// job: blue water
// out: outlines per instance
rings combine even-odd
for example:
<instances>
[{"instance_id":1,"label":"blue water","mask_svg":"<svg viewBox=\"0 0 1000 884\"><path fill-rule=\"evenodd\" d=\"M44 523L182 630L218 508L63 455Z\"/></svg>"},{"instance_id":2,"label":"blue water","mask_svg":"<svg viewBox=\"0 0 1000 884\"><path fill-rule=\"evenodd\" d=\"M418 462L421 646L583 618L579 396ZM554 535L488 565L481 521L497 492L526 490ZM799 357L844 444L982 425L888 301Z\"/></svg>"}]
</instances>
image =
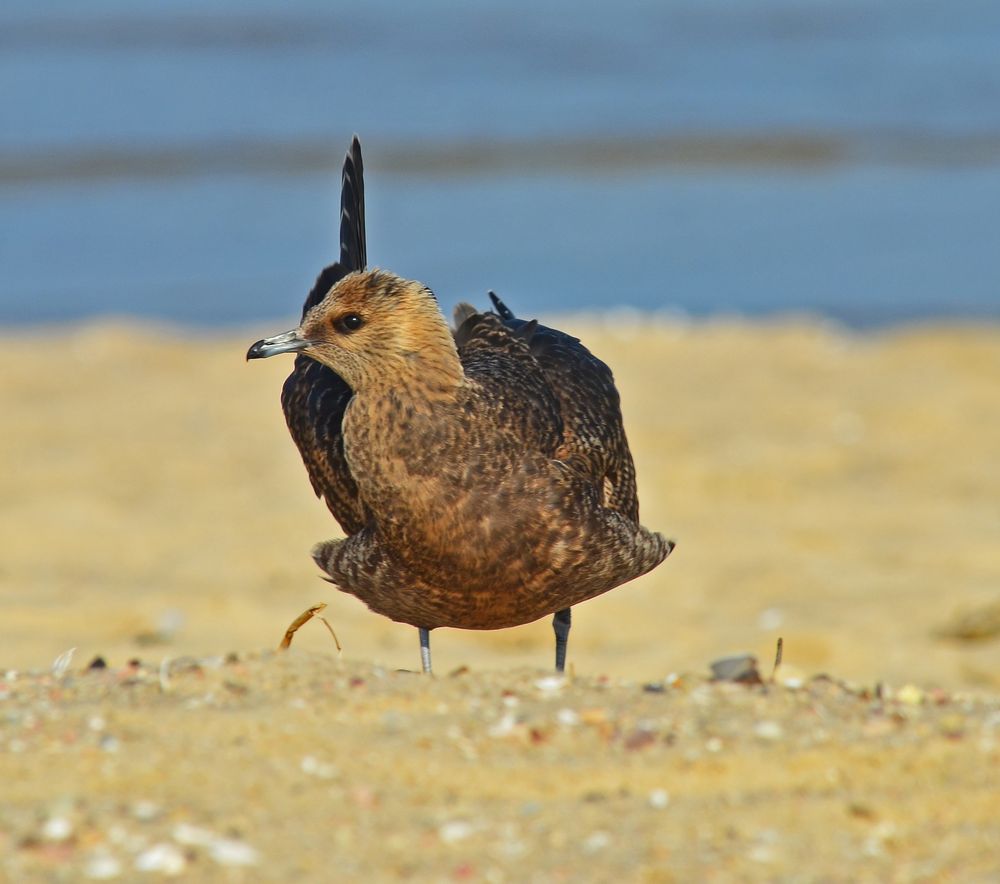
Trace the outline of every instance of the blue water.
<instances>
[{"instance_id":1,"label":"blue water","mask_svg":"<svg viewBox=\"0 0 1000 884\"><path fill-rule=\"evenodd\" d=\"M1000 4L993 2L922 3L917 0L754 2L503 3L434 0L420 4L295 2L133 4L7 1L0 12L0 323L60 321L115 313L201 324L293 320L314 275L335 254L338 165L353 131L361 133L366 148L370 261L430 284L445 305L495 289L525 312L629 306L697 314L813 311L859 325L937 316L1000 316Z\"/></svg>"}]
</instances>

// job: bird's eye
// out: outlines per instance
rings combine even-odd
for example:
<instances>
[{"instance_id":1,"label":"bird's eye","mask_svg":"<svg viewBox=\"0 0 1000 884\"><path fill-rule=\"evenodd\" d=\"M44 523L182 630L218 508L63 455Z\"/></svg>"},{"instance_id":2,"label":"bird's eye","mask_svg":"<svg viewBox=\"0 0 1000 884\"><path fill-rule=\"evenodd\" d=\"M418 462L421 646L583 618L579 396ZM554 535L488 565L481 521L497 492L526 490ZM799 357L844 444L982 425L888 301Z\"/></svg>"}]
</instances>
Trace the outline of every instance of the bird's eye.
<instances>
[{"instance_id":1,"label":"bird's eye","mask_svg":"<svg viewBox=\"0 0 1000 884\"><path fill-rule=\"evenodd\" d=\"M339 332L347 334L355 331L362 327L364 321L361 316L355 313L348 313L334 321L334 326Z\"/></svg>"}]
</instances>

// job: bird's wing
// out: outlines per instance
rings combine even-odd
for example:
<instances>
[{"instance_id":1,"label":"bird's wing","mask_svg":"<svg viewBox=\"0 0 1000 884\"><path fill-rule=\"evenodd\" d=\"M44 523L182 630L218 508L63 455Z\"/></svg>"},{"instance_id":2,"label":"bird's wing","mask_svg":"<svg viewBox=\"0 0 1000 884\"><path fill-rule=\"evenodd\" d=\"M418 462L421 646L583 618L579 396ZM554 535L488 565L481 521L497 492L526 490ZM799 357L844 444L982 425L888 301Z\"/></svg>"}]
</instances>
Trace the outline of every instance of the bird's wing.
<instances>
[{"instance_id":1,"label":"bird's wing","mask_svg":"<svg viewBox=\"0 0 1000 884\"><path fill-rule=\"evenodd\" d=\"M505 327L520 333L531 325L529 350L539 364L549 387L558 401L563 428L562 441L558 456L562 459L576 461L601 489L604 505L621 513L634 522L638 522L638 502L634 465L623 425L619 394L610 368L593 354L576 338L556 329L519 319L492 291L490 296Z\"/></svg>"},{"instance_id":2,"label":"bird's wing","mask_svg":"<svg viewBox=\"0 0 1000 884\"><path fill-rule=\"evenodd\" d=\"M281 402L290 433L302 457L315 493L325 501L330 511L346 533L350 535L361 529L367 521L362 503L344 455L342 431L343 414L353 394L344 380L332 370L305 355L297 355L293 369L282 389ZM349 273L365 269L366 261L363 167L360 143L355 135L344 163L342 179L340 234L340 260L328 266L320 273L303 306L303 316L324 298L334 284Z\"/></svg>"},{"instance_id":3,"label":"bird's wing","mask_svg":"<svg viewBox=\"0 0 1000 884\"><path fill-rule=\"evenodd\" d=\"M563 431L558 402L538 364L530 352L531 338L538 324L525 323L515 329L507 326L494 313L479 313L464 304L457 307L455 339L463 369L467 377L477 382L483 393L480 406L491 415L490 426L507 428L522 445L554 458L562 441Z\"/></svg>"}]
</instances>

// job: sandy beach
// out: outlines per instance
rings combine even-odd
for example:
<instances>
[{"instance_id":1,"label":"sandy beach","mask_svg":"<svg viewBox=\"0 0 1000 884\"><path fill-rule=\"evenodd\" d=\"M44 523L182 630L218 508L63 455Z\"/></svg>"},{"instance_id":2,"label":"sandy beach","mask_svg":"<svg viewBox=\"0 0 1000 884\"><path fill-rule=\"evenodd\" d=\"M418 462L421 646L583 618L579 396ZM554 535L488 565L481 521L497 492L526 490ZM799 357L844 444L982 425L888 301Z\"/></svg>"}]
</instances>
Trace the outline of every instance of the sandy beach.
<instances>
[{"instance_id":1,"label":"sandy beach","mask_svg":"<svg viewBox=\"0 0 1000 884\"><path fill-rule=\"evenodd\" d=\"M552 634L548 621L498 633L434 632L435 679L399 672L419 668L416 630L380 618L318 579L308 548L340 531L312 491L284 425L277 398L291 360L244 364L246 345L281 326L196 334L120 323L0 333L0 401L5 415L0 485L0 876L12 880L137 879L175 873L187 880L872 880L991 880L1000 865L1000 326L939 325L861 334L810 321L684 323L624 315L559 319L614 368L638 471L642 521L678 541L672 557L652 574L575 609L566 681L551 676ZM709 662L733 653L754 653L767 681L778 636L785 641L777 682L751 686L707 681ZM342 655L319 623L306 624L288 654L273 653L289 621L318 601L340 640ZM72 660L53 674L52 661L73 647Z\"/></svg>"}]
</instances>

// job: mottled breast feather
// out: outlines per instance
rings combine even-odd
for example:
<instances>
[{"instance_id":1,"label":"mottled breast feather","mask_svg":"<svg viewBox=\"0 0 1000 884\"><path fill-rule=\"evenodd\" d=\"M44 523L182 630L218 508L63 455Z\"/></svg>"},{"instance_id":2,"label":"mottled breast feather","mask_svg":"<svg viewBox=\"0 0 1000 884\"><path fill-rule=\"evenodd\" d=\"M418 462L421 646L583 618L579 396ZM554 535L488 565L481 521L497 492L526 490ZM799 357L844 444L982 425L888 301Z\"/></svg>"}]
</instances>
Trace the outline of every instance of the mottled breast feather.
<instances>
[{"instance_id":1,"label":"mottled breast feather","mask_svg":"<svg viewBox=\"0 0 1000 884\"><path fill-rule=\"evenodd\" d=\"M346 382L332 370L307 356L299 355L282 389L281 402L290 433L302 457L315 493L324 500L332 514L347 534L358 532L367 521L357 488L344 457L342 429L343 414L353 394ZM363 166L359 141L355 136L344 163L342 178L340 233L340 260L324 269L319 275L303 306L302 316L323 299L336 282L351 272L363 270L367 264L364 212Z\"/></svg>"}]
</instances>

